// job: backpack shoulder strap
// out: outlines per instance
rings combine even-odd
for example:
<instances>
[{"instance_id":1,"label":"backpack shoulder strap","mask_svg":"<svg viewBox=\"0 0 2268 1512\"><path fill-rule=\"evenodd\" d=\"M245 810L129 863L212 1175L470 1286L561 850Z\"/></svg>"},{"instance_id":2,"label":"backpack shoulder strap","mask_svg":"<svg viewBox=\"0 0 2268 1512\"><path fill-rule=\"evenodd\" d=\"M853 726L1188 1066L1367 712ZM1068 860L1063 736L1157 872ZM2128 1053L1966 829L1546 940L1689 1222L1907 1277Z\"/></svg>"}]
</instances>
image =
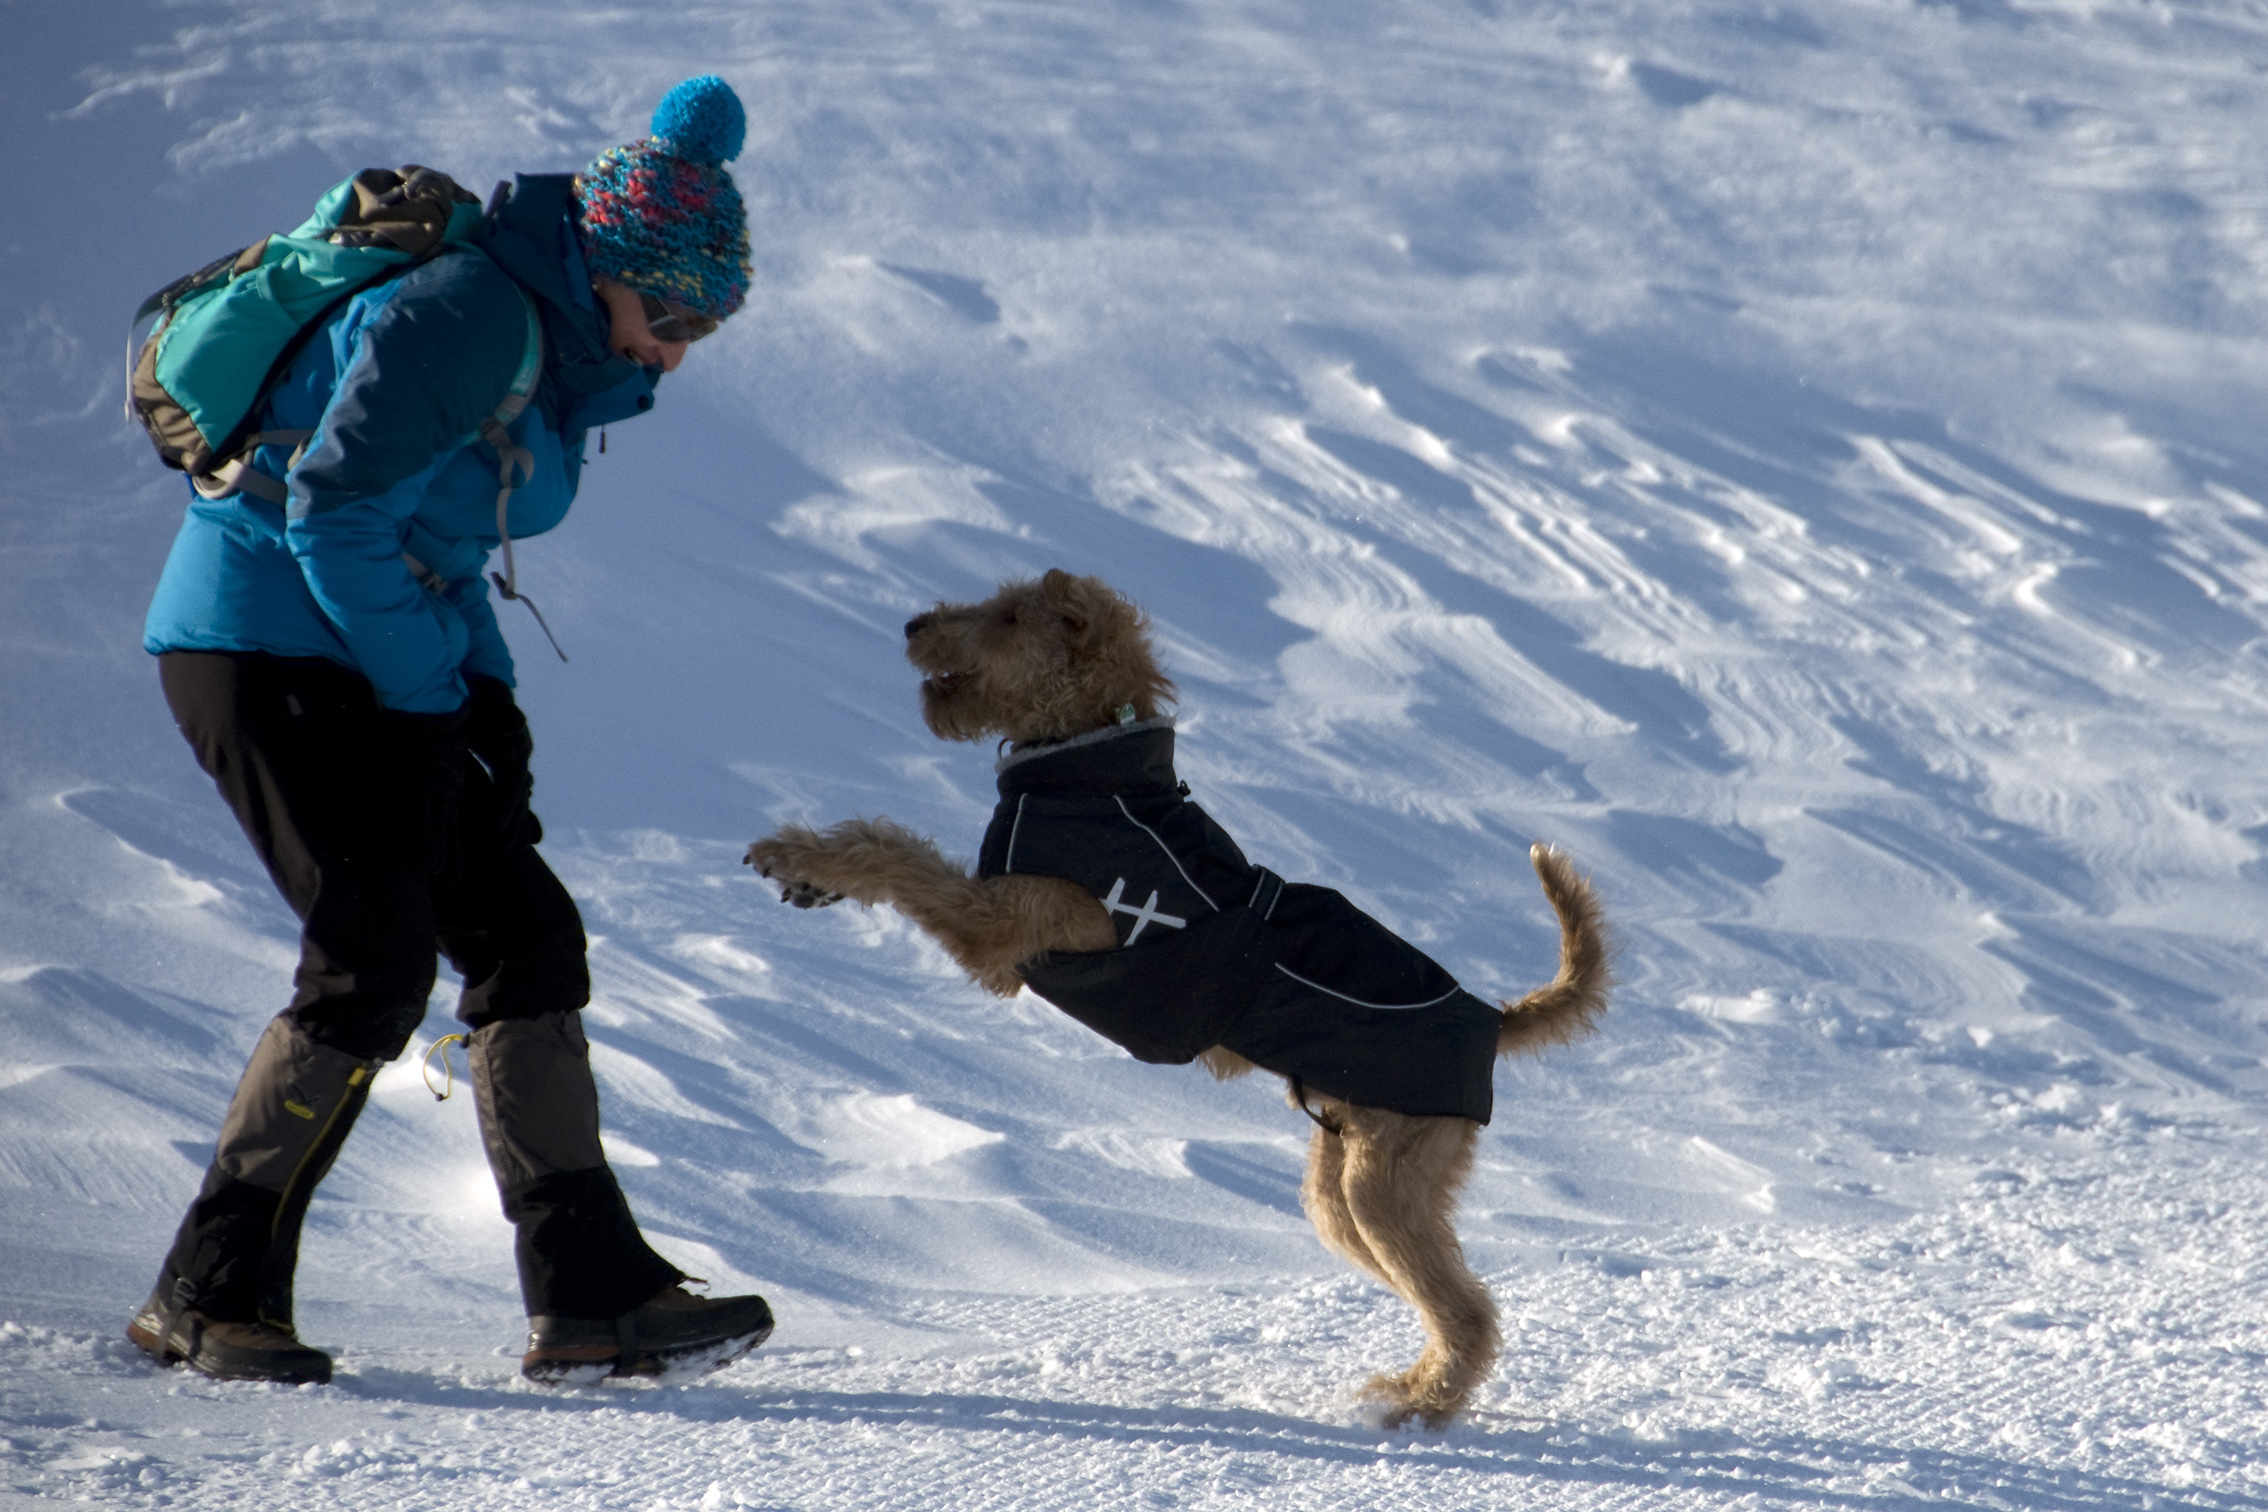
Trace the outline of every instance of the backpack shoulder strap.
<instances>
[{"instance_id":1,"label":"backpack shoulder strap","mask_svg":"<svg viewBox=\"0 0 2268 1512\"><path fill-rule=\"evenodd\" d=\"M521 362L502 401L480 427L479 436L496 450L499 460L499 490L496 503L496 529L504 560L504 572L490 574L503 599L525 603L563 663L568 660L533 600L519 592L508 521L508 503L517 483L532 480L535 462L531 452L511 439L510 428L531 404L541 377L544 349L541 319L533 298L516 280L511 280L525 313L526 333Z\"/></svg>"},{"instance_id":2,"label":"backpack shoulder strap","mask_svg":"<svg viewBox=\"0 0 2268 1512\"><path fill-rule=\"evenodd\" d=\"M513 280L513 287L521 302L525 319L525 334L522 357L504 397L480 429L480 436L503 450L497 435L508 431L532 401L541 378L545 348L540 316L534 301L526 289Z\"/></svg>"}]
</instances>

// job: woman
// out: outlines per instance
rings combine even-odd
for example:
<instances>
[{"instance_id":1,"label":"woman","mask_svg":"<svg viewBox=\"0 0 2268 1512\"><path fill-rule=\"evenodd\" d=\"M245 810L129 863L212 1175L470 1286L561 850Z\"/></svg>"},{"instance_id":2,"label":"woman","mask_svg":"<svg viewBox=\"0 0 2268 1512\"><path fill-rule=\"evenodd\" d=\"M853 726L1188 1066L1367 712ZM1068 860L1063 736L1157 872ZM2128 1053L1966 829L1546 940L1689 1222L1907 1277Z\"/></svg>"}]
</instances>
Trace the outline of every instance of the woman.
<instances>
[{"instance_id":1,"label":"woman","mask_svg":"<svg viewBox=\"0 0 2268 1512\"><path fill-rule=\"evenodd\" d=\"M522 176L490 210L486 237L354 297L302 350L269 401L260 429L311 433L297 451L263 445L239 494L193 503L156 590L145 635L175 720L304 926L292 1002L265 1030L224 1118L211 1167L129 1337L153 1357L224 1378L327 1381L332 1360L295 1337L291 1297L299 1231L312 1191L336 1158L380 1066L400 1055L425 1013L440 951L459 973L480 1128L515 1241L531 1334L522 1371L538 1380L726 1362L768 1337L773 1320L761 1297L699 1299L644 1241L604 1157L580 1011L590 996L584 934L575 905L534 848L542 829L529 809L531 737L512 696L513 670L482 575L490 551L558 524L575 494L586 431L649 410L657 380L745 299L750 269L745 211L723 164L738 154L746 126L740 101L720 78L681 83L655 111L652 138L604 153L583 175ZM536 351L530 322L540 325L540 379L501 448L477 439ZM513 484L500 517L499 465Z\"/></svg>"}]
</instances>

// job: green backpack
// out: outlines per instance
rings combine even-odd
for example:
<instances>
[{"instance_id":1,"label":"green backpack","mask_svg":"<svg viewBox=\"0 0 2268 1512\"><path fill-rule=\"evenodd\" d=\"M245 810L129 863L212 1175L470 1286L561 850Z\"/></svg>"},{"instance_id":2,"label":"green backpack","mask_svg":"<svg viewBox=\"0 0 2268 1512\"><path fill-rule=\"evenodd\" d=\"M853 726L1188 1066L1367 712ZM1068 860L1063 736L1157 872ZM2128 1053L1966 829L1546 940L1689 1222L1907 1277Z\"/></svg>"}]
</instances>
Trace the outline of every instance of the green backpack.
<instances>
[{"instance_id":1,"label":"green backpack","mask_svg":"<svg viewBox=\"0 0 2268 1512\"><path fill-rule=\"evenodd\" d=\"M314 334L353 297L436 257L472 247L482 234L486 218L478 201L438 171L410 165L397 170L367 169L329 190L303 225L223 257L152 294L138 309L129 325L129 417L140 421L166 465L186 473L200 496L218 500L242 491L280 505L289 497L285 485L249 465L261 445L293 445L290 465L298 465L313 431L255 429L270 394ZM522 360L500 404L465 441L486 440L500 456L496 524L507 570L493 579L505 598L527 603L550 639L539 610L518 591L506 513L514 486L533 474L533 455L510 439L509 428L531 403L543 366L541 318L525 290L519 290L528 325ZM406 551L403 560L429 591L443 592L446 585ZM137 346L136 333L154 315L157 323Z\"/></svg>"},{"instance_id":2,"label":"green backpack","mask_svg":"<svg viewBox=\"0 0 2268 1512\"><path fill-rule=\"evenodd\" d=\"M241 491L281 503L282 486L247 465L257 446L292 444L303 449L310 432L254 430L270 394L315 332L353 296L441 255L472 246L483 231L480 202L438 171L411 165L397 170L367 169L328 191L303 225L214 261L150 296L135 313L129 331L129 414L142 424L166 465L187 473L200 494L217 499ZM541 370L541 327L525 292L528 342L511 390L478 434L493 443L528 405ZM133 335L154 315L158 322L137 348Z\"/></svg>"}]
</instances>

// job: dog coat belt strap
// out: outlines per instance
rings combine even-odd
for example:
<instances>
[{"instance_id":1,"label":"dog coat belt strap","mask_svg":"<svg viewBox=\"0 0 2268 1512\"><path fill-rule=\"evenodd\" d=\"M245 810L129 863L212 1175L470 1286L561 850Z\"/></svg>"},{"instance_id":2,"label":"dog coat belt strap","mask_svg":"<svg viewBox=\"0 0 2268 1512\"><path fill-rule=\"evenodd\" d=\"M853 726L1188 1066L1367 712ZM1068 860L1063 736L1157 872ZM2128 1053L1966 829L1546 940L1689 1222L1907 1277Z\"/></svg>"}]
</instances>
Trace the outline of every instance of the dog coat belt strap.
<instances>
[{"instance_id":1,"label":"dog coat belt strap","mask_svg":"<svg viewBox=\"0 0 2268 1512\"><path fill-rule=\"evenodd\" d=\"M1333 1118L1328 1118L1310 1104L1308 1091L1302 1079L1296 1075L1289 1077L1289 1089L1293 1103L1325 1132L1335 1137L1343 1135L1343 1124Z\"/></svg>"}]
</instances>

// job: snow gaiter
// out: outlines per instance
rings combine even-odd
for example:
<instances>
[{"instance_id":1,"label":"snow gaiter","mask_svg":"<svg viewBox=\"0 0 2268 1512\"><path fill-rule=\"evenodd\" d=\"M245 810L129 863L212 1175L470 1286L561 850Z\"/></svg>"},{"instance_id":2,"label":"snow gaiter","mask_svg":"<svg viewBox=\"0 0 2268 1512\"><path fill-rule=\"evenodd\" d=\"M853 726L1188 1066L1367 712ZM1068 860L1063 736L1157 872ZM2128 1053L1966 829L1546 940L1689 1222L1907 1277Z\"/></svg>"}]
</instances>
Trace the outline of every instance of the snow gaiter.
<instances>
[{"instance_id":1,"label":"snow gaiter","mask_svg":"<svg viewBox=\"0 0 2268 1512\"><path fill-rule=\"evenodd\" d=\"M357 1057L319 1044L286 1013L269 1022L230 1103L203 1186L180 1226L159 1286L175 1308L193 1308L218 1321L264 1322L290 1330L293 1323L293 1281L302 1224L314 1190L327 1173L364 1105L380 1061Z\"/></svg>"},{"instance_id":2,"label":"snow gaiter","mask_svg":"<svg viewBox=\"0 0 2268 1512\"><path fill-rule=\"evenodd\" d=\"M578 1011L493 1021L472 1031L468 1056L483 1137L506 1217L516 1226L515 1253L528 1315L607 1320L631 1311L684 1276L646 1246L600 1145L597 1093Z\"/></svg>"}]
</instances>

